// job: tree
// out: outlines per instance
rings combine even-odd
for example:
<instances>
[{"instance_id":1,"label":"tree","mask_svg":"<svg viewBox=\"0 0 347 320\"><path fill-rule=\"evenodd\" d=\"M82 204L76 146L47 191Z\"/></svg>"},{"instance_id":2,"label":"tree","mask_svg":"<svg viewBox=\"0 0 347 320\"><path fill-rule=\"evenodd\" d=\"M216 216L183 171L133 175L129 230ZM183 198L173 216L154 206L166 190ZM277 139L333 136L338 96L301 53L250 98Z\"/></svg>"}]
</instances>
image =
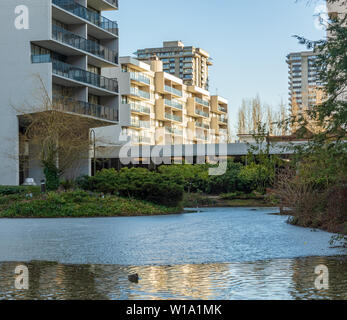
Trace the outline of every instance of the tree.
<instances>
[{"instance_id":1,"label":"tree","mask_svg":"<svg viewBox=\"0 0 347 320\"><path fill-rule=\"evenodd\" d=\"M89 129L97 126L97 122L95 119L77 114L65 110L74 110L79 111L75 101L68 96L57 99L51 99L41 79L39 79L40 83L40 103L35 106L23 106L19 108L14 107L18 114L22 128L20 140L30 142L31 157L41 163L46 180L48 190L56 190L59 186L60 177L68 172L72 175L80 166L82 161L89 158L90 143L89 134Z\"/></svg>"},{"instance_id":2,"label":"tree","mask_svg":"<svg viewBox=\"0 0 347 320\"><path fill-rule=\"evenodd\" d=\"M265 126L266 130L271 135L286 135L288 132L287 126L284 121L287 117L287 109L282 99L281 101L278 110L276 110L269 105L262 104L259 95L254 98L249 100L244 99L238 113L238 134L256 134L260 133L258 128Z\"/></svg>"},{"instance_id":3,"label":"tree","mask_svg":"<svg viewBox=\"0 0 347 320\"><path fill-rule=\"evenodd\" d=\"M318 123L323 129L321 134L317 135L317 138L322 139L333 136L339 139L343 138L345 134L347 118L347 26L347 14L334 16L329 23L327 28L327 32L330 36L326 39L317 41L308 40L300 36L294 36L309 49L313 49L317 54L316 67L318 71L320 82L324 85L324 89L326 98L322 103L307 111L310 118ZM338 2L335 0L328 0L329 3L333 3ZM299 119L298 122L304 122L304 119Z\"/></svg>"},{"instance_id":4,"label":"tree","mask_svg":"<svg viewBox=\"0 0 347 320\"><path fill-rule=\"evenodd\" d=\"M325 98L322 102L306 112L307 116L303 115L298 119L289 118L288 121L302 129L312 121L322 129L318 132L314 132L314 137L304 146L298 146L294 147L295 154L289 166L277 176L276 191L282 202L282 206L286 206L291 209L291 213L294 217L292 221L301 225L320 228L347 235L347 219L346 212L347 208L346 193L347 170L346 145L347 95L347 17L346 13L332 16L327 28L328 38L323 40L312 41L300 36L295 36L299 41L317 54L316 67L318 71L319 79L323 86ZM328 4L339 2L334 0L328 0ZM347 236L343 237L347 242Z\"/></svg>"}]
</instances>

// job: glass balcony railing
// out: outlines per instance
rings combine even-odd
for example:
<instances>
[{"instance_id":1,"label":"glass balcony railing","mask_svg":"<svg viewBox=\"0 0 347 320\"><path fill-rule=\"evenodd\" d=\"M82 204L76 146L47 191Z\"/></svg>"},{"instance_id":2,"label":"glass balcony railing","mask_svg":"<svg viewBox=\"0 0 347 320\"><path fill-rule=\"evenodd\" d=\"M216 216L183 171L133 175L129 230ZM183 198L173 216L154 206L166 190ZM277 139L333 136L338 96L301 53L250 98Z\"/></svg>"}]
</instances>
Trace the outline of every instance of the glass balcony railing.
<instances>
[{"instance_id":1,"label":"glass balcony railing","mask_svg":"<svg viewBox=\"0 0 347 320\"><path fill-rule=\"evenodd\" d=\"M164 102L166 106L168 106L176 108L181 110L183 109L183 105L180 103L178 101L165 99Z\"/></svg>"},{"instance_id":2,"label":"glass balcony railing","mask_svg":"<svg viewBox=\"0 0 347 320\"><path fill-rule=\"evenodd\" d=\"M130 72L130 76L131 80L132 80L144 83L150 85L150 78L146 76L142 73L138 72Z\"/></svg>"},{"instance_id":3,"label":"glass balcony railing","mask_svg":"<svg viewBox=\"0 0 347 320\"><path fill-rule=\"evenodd\" d=\"M118 8L119 8L118 1L119 0L104 0L107 2L113 5Z\"/></svg>"},{"instance_id":4,"label":"glass balcony railing","mask_svg":"<svg viewBox=\"0 0 347 320\"><path fill-rule=\"evenodd\" d=\"M181 136L183 135L183 131L184 130L180 129L169 127L166 126L165 129L166 133L172 134L176 135Z\"/></svg>"},{"instance_id":5,"label":"glass balcony railing","mask_svg":"<svg viewBox=\"0 0 347 320\"><path fill-rule=\"evenodd\" d=\"M197 109L195 111L196 114L207 118L209 117L209 114L201 110Z\"/></svg>"},{"instance_id":6,"label":"glass balcony railing","mask_svg":"<svg viewBox=\"0 0 347 320\"><path fill-rule=\"evenodd\" d=\"M73 0L52 0L52 3L57 6L71 13L92 23L101 28L118 36L119 32L118 30L118 26L117 22L112 21L89 9L79 4ZM109 0L110 3L113 0Z\"/></svg>"},{"instance_id":7,"label":"glass balcony railing","mask_svg":"<svg viewBox=\"0 0 347 320\"><path fill-rule=\"evenodd\" d=\"M135 143L151 143L151 137L147 136L137 136L133 135L132 137L131 135L131 141Z\"/></svg>"},{"instance_id":8,"label":"glass balcony railing","mask_svg":"<svg viewBox=\"0 0 347 320\"><path fill-rule=\"evenodd\" d=\"M171 120L178 121L176 122L181 122L183 121L182 117L174 115L169 113L165 113L165 118Z\"/></svg>"},{"instance_id":9,"label":"glass balcony railing","mask_svg":"<svg viewBox=\"0 0 347 320\"><path fill-rule=\"evenodd\" d=\"M195 99L196 102L207 107L208 107L210 106L210 102L197 97Z\"/></svg>"},{"instance_id":10,"label":"glass balcony railing","mask_svg":"<svg viewBox=\"0 0 347 320\"><path fill-rule=\"evenodd\" d=\"M115 108L98 105L87 102L79 101L69 98L57 96L53 96L53 105L54 109L63 111L70 112L82 115L90 116L98 118L103 119L114 121L118 121L118 113Z\"/></svg>"},{"instance_id":11,"label":"glass balcony railing","mask_svg":"<svg viewBox=\"0 0 347 320\"><path fill-rule=\"evenodd\" d=\"M165 91L176 95L182 97L182 91L179 90L169 86L165 85Z\"/></svg>"},{"instance_id":12,"label":"glass balcony railing","mask_svg":"<svg viewBox=\"0 0 347 320\"><path fill-rule=\"evenodd\" d=\"M114 92L118 92L118 84L117 80L104 77L94 73L81 69L75 67L69 64L56 60L52 60L53 69L53 73L60 76L88 84L104 89Z\"/></svg>"},{"instance_id":13,"label":"glass balcony railing","mask_svg":"<svg viewBox=\"0 0 347 320\"><path fill-rule=\"evenodd\" d=\"M131 111L141 113L150 114L150 108L142 105L138 103L131 102L130 105Z\"/></svg>"},{"instance_id":14,"label":"glass balcony railing","mask_svg":"<svg viewBox=\"0 0 347 320\"><path fill-rule=\"evenodd\" d=\"M91 40L86 39L75 34L58 26L53 24L52 29L52 37L53 39L76 48L90 53L113 63L118 63L118 54L114 51L107 48Z\"/></svg>"},{"instance_id":15,"label":"glass balcony railing","mask_svg":"<svg viewBox=\"0 0 347 320\"><path fill-rule=\"evenodd\" d=\"M179 136L183 136L183 130L181 129L174 129L174 134Z\"/></svg>"},{"instance_id":16,"label":"glass balcony railing","mask_svg":"<svg viewBox=\"0 0 347 320\"><path fill-rule=\"evenodd\" d=\"M196 122L195 125L196 123L196 127L202 128L204 129L208 129L211 127L209 125L201 122Z\"/></svg>"},{"instance_id":17,"label":"glass balcony railing","mask_svg":"<svg viewBox=\"0 0 347 320\"><path fill-rule=\"evenodd\" d=\"M196 137L196 139L207 141L208 140L208 136L203 135L199 134L197 134Z\"/></svg>"},{"instance_id":18,"label":"glass balcony railing","mask_svg":"<svg viewBox=\"0 0 347 320\"><path fill-rule=\"evenodd\" d=\"M222 112L227 113L227 108L220 105L218 105L218 110Z\"/></svg>"},{"instance_id":19,"label":"glass balcony railing","mask_svg":"<svg viewBox=\"0 0 347 320\"><path fill-rule=\"evenodd\" d=\"M118 93L118 80L114 79L107 78L99 75L76 67L58 60L51 59L50 54L46 55L32 55L32 63L52 63L52 70L53 74L66 78L77 81L114 92Z\"/></svg>"},{"instance_id":20,"label":"glass balcony railing","mask_svg":"<svg viewBox=\"0 0 347 320\"><path fill-rule=\"evenodd\" d=\"M148 121L143 121L135 119L131 119L131 126L134 127L141 128L145 128L149 129L150 127L150 122Z\"/></svg>"},{"instance_id":21,"label":"glass balcony railing","mask_svg":"<svg viewBox=\"0 0 347 320\"><path fill-rule=\"evenodd\" d=\"M150 93L144 91L134 87L130 87L130 93L133 95L144 98L149 100L150 98Z\"/></svg>"},{"instance_id":22,"label":"glass balcony railing","mask_svg":"<svg viewBox=\"0 0 347 320\"><path fill-rule=\"evenodd\" d=\"M218 117L220 122L227 123L228 123L228 118L225 116L220 116Z\"/></svg>"}]
</instances>

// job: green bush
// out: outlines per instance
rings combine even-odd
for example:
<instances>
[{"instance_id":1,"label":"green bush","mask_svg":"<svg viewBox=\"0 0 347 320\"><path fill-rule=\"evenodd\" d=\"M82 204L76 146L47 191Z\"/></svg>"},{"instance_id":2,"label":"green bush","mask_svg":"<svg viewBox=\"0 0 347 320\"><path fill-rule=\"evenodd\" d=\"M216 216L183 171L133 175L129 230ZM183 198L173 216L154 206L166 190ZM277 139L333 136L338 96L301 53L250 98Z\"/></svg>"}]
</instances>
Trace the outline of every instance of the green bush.
<instances>
[{"instance_id":1,"label":"green bush","mask_svg":"<svg viewBox=\"0 0 347 320\"><path fill-rule=\"evenodd\" d=\"M252 163L247 166L245 166L241 169L238 175L238 189L246 193L250 193L255 190L260 191L258 192L264 193L271 180L273 179L273 174L266 166L258 164Z\"/></svg>"},{"instance_id":2,"label":"green bush","mask_svg":"<svg viewBox=\"0 0 347 320\"><path fill-rule=\"evenodd\" d=\"M39 193L40 191L40 187L36 186L0 186L0 196L14 195L18 194L33 193Z\"/></svg>"},{"instance_id":3,"label":"green bush","mask_svg":"<svg viewBox=\"0 0 347 320\"><path fill-rule=\"evenodd\" d=\"M227 169L226 173L224 175L216 176L210 176L208 180L207 188L206 188L205 192L209 194L217 194L234 192L238 190L240 186L239 179L239 174L243 166L241 163L236 163L232 160L228 160Z\"/></svg>"},{"instance_id":4,"label":"green bush","mask_svg":"<svg viewBox=\"0 0 347 320\"><path fill-rule=\"evenodd\" d=\"M159 173L150 171L143 168L124 168L118 172L113 169L103 170L99 172L93 177L84 177L79 180L79 185L85 190L100 192L107 194L118 195L124 197L131 197L167 206L175 207L179 205L183 198L183 187L172 180L163 179L163 176Z\"/></svg>"},{"instance_id":5,"label":"green bush","mask_svg":"<svg viewBox=\"0 0 347 320\"><path fill-rule=\"evenodd\" d=\"M135 199L126 199L115 196L110 196L78 190L60 193L54 192L43 194L30 200L23 198L19 201L15 201L8 206L0 210L0 217L29 217L46 218L69 217L93 217L116 216L150 215L163 214L168 214L180 212L180 208L170 208Z\"/></svg>"}]
</instances>

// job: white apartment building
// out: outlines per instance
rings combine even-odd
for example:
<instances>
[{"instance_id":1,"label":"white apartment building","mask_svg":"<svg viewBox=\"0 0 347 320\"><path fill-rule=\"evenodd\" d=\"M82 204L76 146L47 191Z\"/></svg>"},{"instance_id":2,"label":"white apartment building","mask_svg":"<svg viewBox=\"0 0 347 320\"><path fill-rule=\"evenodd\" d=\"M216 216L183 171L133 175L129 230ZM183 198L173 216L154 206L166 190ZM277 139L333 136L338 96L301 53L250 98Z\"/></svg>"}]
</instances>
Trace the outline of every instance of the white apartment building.
<instances>
[{"instance_id":1,"label":"white apartment building","mask_svg":"<svg viewBox=\"0 0 347 320\"><path fill-rule=\"evenodd\" d=\"M38 184L43 177L41 163L32 157L32 149L29 141L19 143L19 133L26 124L22 122L19 114L13 106L29 105L38 107L40 113L40 104L35 95L41 87L38 78L39 76L50 99L55 102L59 101L60 97L68 95L73 103L62 107L62 111L76 116L76 121L81 117L89 117L95 119L95 127L118 124L118 110L119 106L118 81L110 76L109 69L118 67L118 24L102 16L101 11L118 10L118 0L2 0L0 4L1 38L0 43L1 55L1 71L0 102L1 109L0 126L0 185L16 185L23 182L26 177L33 177ZM90 160L88 156L78 174L90 174Z\"/></svg>"}]
</instances>

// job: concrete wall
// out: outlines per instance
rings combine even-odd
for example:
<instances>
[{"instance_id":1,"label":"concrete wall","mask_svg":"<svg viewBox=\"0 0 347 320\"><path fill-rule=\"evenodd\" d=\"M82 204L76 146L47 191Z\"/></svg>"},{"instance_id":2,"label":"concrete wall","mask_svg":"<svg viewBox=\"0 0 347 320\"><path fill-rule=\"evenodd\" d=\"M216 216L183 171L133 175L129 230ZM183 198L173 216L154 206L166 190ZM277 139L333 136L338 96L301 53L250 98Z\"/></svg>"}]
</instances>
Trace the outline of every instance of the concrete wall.
<instances>
[{"instance_id":1,"label":"concrete wall","mask_svg":"<svg viewBox=\"0 0 347 320\"><path fill-rule=\"evenodd\" d=\"M38 105L39 101L39 89L40 85L35 75L39 74L50 93L51 87L51 64L32 64L30 52L30 40L38 40L49 39L51 27L51 0L1 0L0 5L0 27L1 31L0 46L1 67L0 78L0 135L1 139L0 148L0 185L15 185L19 183L18 135L18 124L17 113L12 106L22 109L24 104L32 106ZM18 30L15 25L16 18L21 15L15 13L16 7L25 5L28 10L29 28ZM24 24L17 20L17 27Z\"/></svg>"}]
</instances>

